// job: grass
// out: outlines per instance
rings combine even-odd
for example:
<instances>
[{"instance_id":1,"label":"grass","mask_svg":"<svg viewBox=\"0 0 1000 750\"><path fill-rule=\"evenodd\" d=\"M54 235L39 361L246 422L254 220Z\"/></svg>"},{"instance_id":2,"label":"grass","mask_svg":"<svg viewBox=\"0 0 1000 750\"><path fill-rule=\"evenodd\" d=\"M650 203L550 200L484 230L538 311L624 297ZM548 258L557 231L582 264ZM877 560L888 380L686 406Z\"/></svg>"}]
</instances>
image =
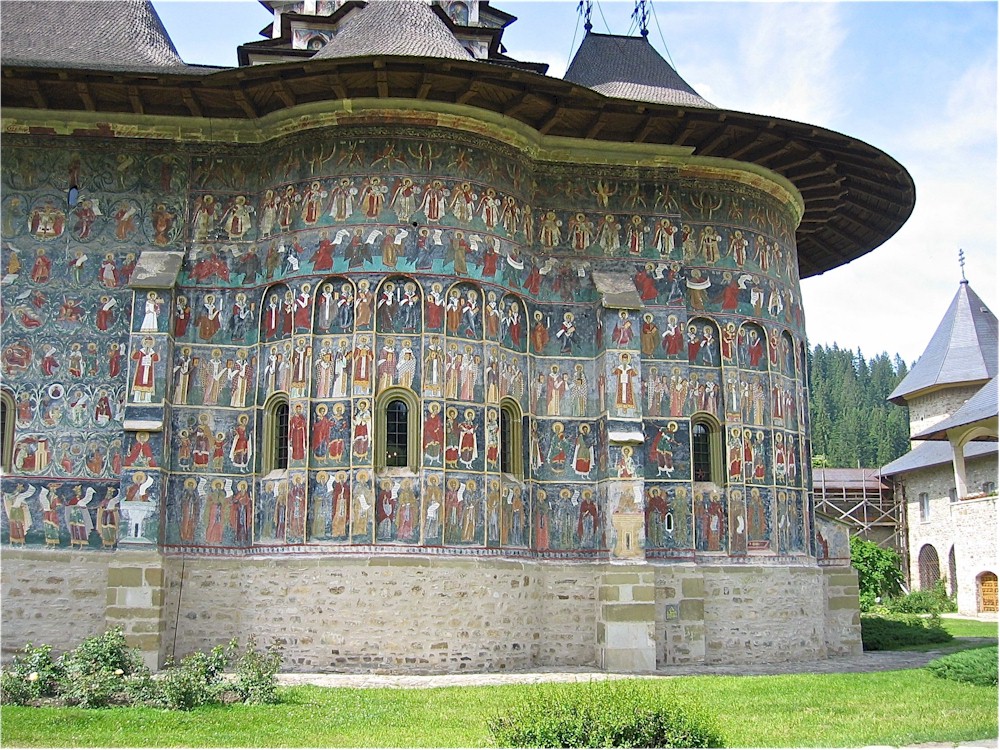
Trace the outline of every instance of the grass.
<instances>
[{"instance_id":1,"label":"grass","mask_svg":"<svg viewBox=\"0 0 1000 750\"><path fill-rule=\"evenodd\" d=\"M992 645L986 640L965 640L969 639L991 639L996 642L998 635L998 623L994 621L983 621L972 619L950 618L941 617L940 622L944 630L952 635L956 640L950 642L903 646L893 650L900 650L920 652L937 651L947 654Z\"/></svg>"},{"instance_id":2,"label":"grass","mask_svg":"<svg viewBox=\"0 0 1000 750\"><path fill-rule=\"evenodd\" d=\"M306 686L282 689L283 705L211 707L185 713L140 709L96 710L4 707L0 721L4 747L489 747L492 742L486 723L498 707L516 697L519 686L419 689L335 689ZM714 676L666 678L644 683L649 689L668 692L687 705L700 705L714 721L730 747L836 747L967 741L997 736L997 689L938 679L924 669L867 674L795 675L756 677L728 677Z\"/></svg>"},{"instance_id":3,"label":"grass","mask_svg":"<svg viewBox=\"0 0 1000 750\"><path fill-rule=\"evenodd\" d=\"M947 617L941 617L942 626L955 637L977 637L992 638L996 639L998 636L998 623L995 621L983 621L971 619L963 619Z\"/></svg>"}]
</instances>

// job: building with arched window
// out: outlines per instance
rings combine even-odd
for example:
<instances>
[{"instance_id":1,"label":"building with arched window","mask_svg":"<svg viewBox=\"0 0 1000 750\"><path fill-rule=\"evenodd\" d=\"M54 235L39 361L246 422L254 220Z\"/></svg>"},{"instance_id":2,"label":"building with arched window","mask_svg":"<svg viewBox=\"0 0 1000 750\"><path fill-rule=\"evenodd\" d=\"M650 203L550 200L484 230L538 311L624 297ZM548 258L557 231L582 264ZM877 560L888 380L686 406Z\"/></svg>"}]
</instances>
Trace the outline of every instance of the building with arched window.
<instances>
[{"instance_id":1,"label":"building with arched window","mask_svg":"<svg viewBox=\"0 0 1000 750\"><path fill-rule=\"evenodd\" d=\"M3 479L4 650L39 640L57 645L119 623L154 663L245 634L282 633L289 668L439 670L584 665L634 671L679 664L805 659L860 651L856 581L839 540L813 514L804 323L799 282L867 253L898 231L914 206L913 181L893 158L858 140L814 126L718 108L700 97L642 37L587 34L563 80L502 53L501 35L513 18L485 2L292 0L264 3L276 13L270 38L242 46L239 69L204 68L183 63L147 1L3 4L3 297L20 301L3 320L2 381L13 402L12 469ZM68 608L23 583L42 577L75 594Z\"/></svg>"},{"instance_id":2,"label":"building with arched window","mask_svg":"<svg viewBox=\"0 0 1000 750\"><path fill-rule=\"evenodd\" d=\"M960 613L997 612L996 494L997 460L997 385L998 329L996 317L963 277L959 289L918 362L890 396L891 401L909 407L912 451L881 469L883 475L892 478L898 500L906 507L909 557L907 573L911 589L931 588L943 579L948 592L956 597Z\"/></svg>"}]
</instances>

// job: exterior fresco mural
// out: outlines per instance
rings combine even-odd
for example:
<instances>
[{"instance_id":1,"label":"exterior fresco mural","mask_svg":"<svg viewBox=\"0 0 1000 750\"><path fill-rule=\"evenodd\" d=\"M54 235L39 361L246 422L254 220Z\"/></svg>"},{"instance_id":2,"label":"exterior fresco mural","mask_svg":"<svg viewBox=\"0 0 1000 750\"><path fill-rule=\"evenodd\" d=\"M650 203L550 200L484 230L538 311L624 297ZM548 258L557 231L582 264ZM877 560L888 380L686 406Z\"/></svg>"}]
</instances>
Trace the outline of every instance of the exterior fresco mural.
<instances>
[{"instance_id":1,"label":"exterior fresco mural","mask_svg":"<svg viewBox=\"0 0 1000 750\"><path fill-rule=\"evenodd\" d=\"M3 242L1 384L15 402L12 471L2 480L4 543L104 549L128 542L220 555L261 548L325 549L418 547L456 554L529 554L563 558L644 555L655 558L805 554L812 548L802 317L792 217L779 201L754 186L673 168L579 168L531 161L510 145L455 131L384 126L355 132L346 127L244 148L123 142L112 148L71 139L26 142L13 134L5 146L0 226ZM397 387L417 394L417 471L382 467L375 438L385 411L379 396ZM289 401L288 469L266 472L266 406L277 393ZM159 250L183 251L185 258L174 288L148 288L132 282L139 259ZM717 424L719 455L711 482L695 475L694 423L704 416ZM593 271L615 272L634 284L639 305L604 309ZM518 462L503 456L512 418L519 422ZM68 207L65 185L79 185L81 199Z\"/></svg>"}]
</instances>

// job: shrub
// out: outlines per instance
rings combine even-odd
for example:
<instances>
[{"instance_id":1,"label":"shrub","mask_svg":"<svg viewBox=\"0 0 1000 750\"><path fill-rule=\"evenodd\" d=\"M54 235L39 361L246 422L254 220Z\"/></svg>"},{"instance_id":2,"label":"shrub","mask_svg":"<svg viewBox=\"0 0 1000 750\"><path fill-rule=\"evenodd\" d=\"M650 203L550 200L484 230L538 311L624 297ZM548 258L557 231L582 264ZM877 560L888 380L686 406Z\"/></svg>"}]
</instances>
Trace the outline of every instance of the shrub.
<instances>
[{"instance_id":1,"label":"shrub","mask_svg":"<svg viewBox=\"0 0 1000 750\"><path fill-rule=\"evenodd\" d=\"M957 606L954 600L947 594L945 579L939 579L931 589L913 591L905 595L891 598L886 603L888 610L894 613L918 613L937 614L957 611Z\"/></svg>"},{"instance_id":2,"label":"shrub","mask_svg":"<svg viewBox=\"0 0 1000 750\"><path fill-rule=\"evenodd\" d=\"M5 670L0 675L0 705L25 705L32 701L34 697L31 684L26 676Z\"/></svg>"},{"instance_id":3,"label":"shrub","mask_svg":"<svg viewBox=\"0 0 1000 750\"><path fill-rule=\"evenodd\" d=\"M279 702L277 691L276 676L282 661L282 650L278 643L274 642L263 652L258 652L255 636L249 636L244 651L236 660L235 666L236 670L234 688L245 703L252 704L274 704ZM239 646L235 638L230 647L234 650Z\"/></svg>"},{"instance_id":4,"label":"shrub","mask_svg":"<svg viewBox=\"0 0 1000 750\"><path fill-rule=\"evenodd\" d=\"M906 614L872 615L866 614L861 617L862 640L864 650L870 651L895 649L918 645L949 642L953 638L941 625L940 618Z\"/></svg>"},{"instance_id":5,"label":"shrub","mask_svg":"<svg viewBox=\"0 0 1000 750\"><path fill-rule=\"evenodd\" d=\"M187 710L213 702L226 686L223 675L229 661L226 647L216 646L210 653L196 652L186 657L177 666L169 665L158 682L165 705L171 709ZM236 643L232 641L230 648Z\"/></svg>"},{"instance_id":6,"label":"shrub","mask_svg":"<svg viewBox=\"0 0 1000 750\"><path fill-rule=\"evenodd\" d=\"M26 705L51 696L66 704L87 708L98 708L113 705L140 705L185 710L211 703L243 702L257 704L279 703L276 676L282 661L281 650L276 642L262 652L258 652L256 639L251 636L247 641L245 650L237 656L240 641L233 639L228 645L215 647L209 653L195 652L176 665L170 664L155 680L137 649L128 648L123 630L117 628L87 639L57 660L52 659L50 646L33 647L29 644L15 657L11 666L0 674L0 701L6 704ZM227 674L226 670L235 656L235 674Z\"/></svg>"},{"instance_id":7,"label":"shrub","mask_svg":"<svg viewBox=\"0 0 1000 750\"><path fill-rule=\"evenodd\" d=\"M866 612L881 600L900 594L903 579L901 558L894 550L881 548L877 544L852 536L850 540L852 566L857 570L859 581L859 600L861 611Z\"/></svg>"},{"instance_id":8,"label":"shrub","mask_svg":"<svg viewBox=\"0 0 1000 750\"><path fill-rule=\"evenodd\" d=\"M981 686L994 687L998 686L998 647L991 647L962 651L939 658L929 663L925 668L932 672L935 676L960 682L965 682Z\"/></svg>"},{"instance_id":9,"label":"shrub","mask_svg":"<svg viewBox=\"0 0 1000 750\"><path fill-rule=\"evenodd\" d=\"M496 744L501 747L545 747L558 748L581 747L648 747L679 748L723 746L723 739L700 714L673 704L649 685L633 681L604 681L584 684L560 685L556 684L525 686L518 699L487 722Z\"/></svg>"},{"instance_id":10,"label":"shrub","mask_svg":"<svg viewBox=\"0 0 1000 750\"><path fill-rule=\"evenodd\" d=\"M14 656L9 669L5 670L2 677L3 702L22 705L28 702L55 695L58 689L58 684L63 670L51 654L51 646L45 645L33 647L30 643Z\"/></svg>"},{"instance_id":11,"label":"shrub","mask_svg":"<svg viewBox=\"0 0 1000 750\"><path fill-rule=\"evenodd\" d=\"M61 672L58 683L58 695L70 704L86 708L104 707L113 704L129 704L127 678L149 675L137 649L128 647L122 628L115 628L100 635L85 639L79 646L63 655L59 661Z\"/></svg>"}]
</instances>

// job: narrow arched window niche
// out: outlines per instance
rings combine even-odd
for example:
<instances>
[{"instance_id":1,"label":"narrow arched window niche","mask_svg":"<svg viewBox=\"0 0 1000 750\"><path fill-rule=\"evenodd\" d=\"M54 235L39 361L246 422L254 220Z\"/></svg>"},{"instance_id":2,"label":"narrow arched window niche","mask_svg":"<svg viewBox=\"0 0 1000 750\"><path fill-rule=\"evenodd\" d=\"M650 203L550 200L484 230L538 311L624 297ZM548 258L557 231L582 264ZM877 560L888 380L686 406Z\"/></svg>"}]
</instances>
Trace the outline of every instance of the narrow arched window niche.
<instances>
[{"instance_id":1,"label":"narrow arched window niche","mask_svg":"<svg viewBox=\"0 0 1000 750\"><path fill-rule=\"evenodd\" d=\"M721 426L718 420L710 414L699 412L691 417L691 455L692 477L695 482L710 482L718 485L722 484L723 462L722 449Z\"/></svg>"},{"instance_id":2,"label":"narrow arched window niche","mask_svg":"<svg viewBox=\"0 0 1000 750\"><path fill-rule=\"evenodd\" d=\"M523 441L523 417L520 406L517 402L509 398L504 398L500 404L500 467L501 473L510 475L520 480L524 480Z\"/></svg>"},{"instance_id":3,"label":"narrow arched window niche","mask_svg":"<svg viewBox=\"0 0 1000 750\"><path fill-rule=\"evenodd\" d=\"M11 472L13 451L15 414L15 401L12 395L6 390L0 390L0 472L6 474Z\"/></svg>"},{"instance_id":4,"label":"narrow arched window niche","mask_svg":"<svg viewBox=\"0 0 1000 750\"><path fill-rule=\"evenodd\" d=\"M420 401L412 390L401 387L390 387L380 392L375 401L375 459L376 469L407 469L412 472L416 472L419 466L420 442Z\"/></svg>"},{"instance_id":5,"label":"narrow arched window niche","mask_svg":"<svg viewBox=\"0 0 1000 750\"><path fill-rule=\"evenodd\" d=\"M287 393L279 392L270 396L265 403L263 410L262 439L262 473L266 475L275 471L283 471L288 468L289 452L289 398Z\"/></svg>"}]
</instances>

